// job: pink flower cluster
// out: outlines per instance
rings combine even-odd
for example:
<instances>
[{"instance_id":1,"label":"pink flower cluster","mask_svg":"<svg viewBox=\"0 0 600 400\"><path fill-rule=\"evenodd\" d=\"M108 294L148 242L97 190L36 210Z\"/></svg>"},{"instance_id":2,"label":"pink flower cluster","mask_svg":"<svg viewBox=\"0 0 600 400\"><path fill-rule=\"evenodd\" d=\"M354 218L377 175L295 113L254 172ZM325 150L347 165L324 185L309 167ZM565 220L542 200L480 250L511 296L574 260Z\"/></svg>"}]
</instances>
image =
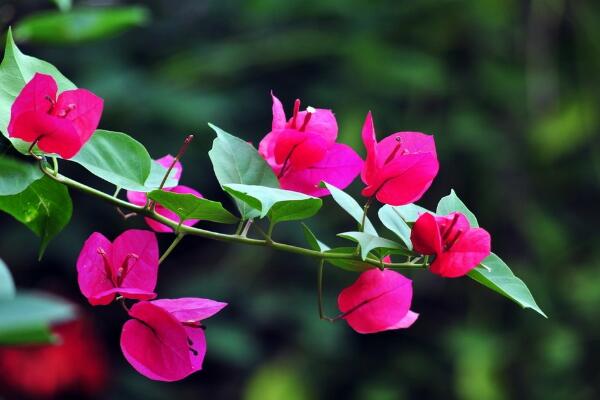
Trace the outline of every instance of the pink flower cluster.
<instances>
[{"instance_id":1,"label":"pink flower cluster","mask_svg":"<svg viewBox=\"0 0 600 400\"><path fill-rule=\"evenodd\" d=\"M439 170L434 137L418 132L395 132L377 143L372 114L368 113L362 129L362 140L366 149L365 161L349 146L338 142L338 125L332 110L309 107L302 111L300 99L295 101L291 117L287 119L281 101L272 94L272 129L260 142L258 151L278 178L281 188L319 197L330 194L321 181L344 190L360 174L364 185L362 196L393 206L402 206L419 200L431 185ZM179 380L200 369L207 349L202 321L220 311L226 304L207 299L191 298L155 300L159 260L159 251L155 234L149 231L128 230L111 242L100 233L93 233L84 244L77 262L78 280L81 291L91 305L106 305L117 299L125 304L125 299L138 301L127 311L131 319L124 324L121 337L121 346L124 356L136 370L151 379L167 381ZM37 145L42 152L57 154L64 158L74 157L97 128L103 108L103 100L85 89L68 90L59 94L56 82L49 75L37 74L25 86L13 103L8 131L10 136ZM410 310L413 292L411 280L390 269L367 269L355 282L340 293L338 303L342 318L358 333L371 333L410 327L419 315ZM490 236L483 228L471 227L464 214L435 215L427 212L419 216L412 228L411 239L414 250L424 256L433 256L430 271L443 277L463 277L490 254ZM202 196L197 190L178 184L183 170L180 162L169 154L155 161L165 167L173 169L174 186L164 187L166 191ZM131 203L142 206L149 202L145 193L129 191L127 197ZM156 232L172 232L172 228L146 217L147 224ZM177 214L156 203L156 213L179 223ZM198 220L188 220L183 223L188 226L196 224Z\"/></svg>"},{"instance_id":2,"label":"pink flower cluster","mask_svg":"<svg viewBox=\"0 0 600 400\"><path fill-rule=\"evenodd\" d=\"M159 264L157 239L154 233L142 230L128 230L115 239L112 243L100 233L94 233L86 240L77 261L78 280L80 289L91 305L107 305L117 298L121 301L128 299L139 300L128 311L130 319L123 326L121 337L121 349L126 359L138 372L151 379L163 381L174 381L179 380L201 369L206 350L206 341L202 321L217 313L228 304L201 298L189 298L153 300L156 296L155 290Z\"/></svg>"}]
</instances>

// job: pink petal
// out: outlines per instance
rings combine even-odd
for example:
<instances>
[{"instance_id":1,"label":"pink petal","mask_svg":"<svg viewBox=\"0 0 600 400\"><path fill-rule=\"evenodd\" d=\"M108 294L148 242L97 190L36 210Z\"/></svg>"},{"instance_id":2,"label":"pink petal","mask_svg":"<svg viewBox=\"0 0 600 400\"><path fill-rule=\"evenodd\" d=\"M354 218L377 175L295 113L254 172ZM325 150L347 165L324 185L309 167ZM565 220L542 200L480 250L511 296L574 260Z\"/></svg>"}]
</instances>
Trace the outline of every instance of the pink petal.
<instances>
[{"instance_id":1,"label":"pink petal","mask_svg":"<svg viewBox=\"0 0 600 400\"><path fill-rule=\"evenodd\" d=\"M337 122L332 110L326 109L315 109L308 123L304 128L305 132L316 134L330 143L334 143L337 138L338 130ZM298 113L297 122L297 128L300 129L304 123L308 113L307 111L302 111Z\"/></svg>"},{"instance_id":2,"label":"pink petal","mask_svg":"<svg viewBox=\"0 0 600 400\"><path fill-rule=\"evenodd\" d=\"M177 161L174 166L172 171L169 176L178 182L181 177L183 170L181 162ZM172 155L168 154L156 160L154 160L167 169L169 169L175 159Z\"/></svg>"},{"instance_id":3,"label":"pink petal","mask_svg":"<svg viewBox=\"0 0 600 400\"><path fill-rule=\"evenodd\" d=\"M286 123L286 119L285 112L282 105L281 101L275 96L273 92L271 92L272 102L273 102L272 109L273 118L272 123L272 131L280 130L285 128Z\"/></svg>"},{"instance_id":4,"label":"pink petal","mask_svg":"<svg viewBox=\"0 0 600 400\"><path fill-rule=\"evenodd\" d=\"M208 318L214 315L228 305L225 303L203 298L179 298L177 299L161 299L152 301L152 304L156 305L171 313L175 318L181 322L197 322Z\"/></svg>"},{"instance_id":5,"label":"pink petal","mask_svg":"<svg viewBox=\"0 0 600 400\"><path fill-rule=\"evenodd\" d=\"M371 112L369 111L364 122L362 130L362 139L367 153L365 165L362 171L361 176L364 183L368 185L374 178L373 176L377 171L377 146L375 129Z\"/></svg>"},{"instance_id":6,"label":"pink petal","mask_svg":"<svg viewBox=\"0 0 600 400\"><path fill-rule=\"evenodd\" d=\"M129 202L135 205L142 206L146 204L147 199L147 195L143 192L127 191L126 195Z\"/></svg>"},{"instance_id":7,"label":"pink petal","mask_svg":"<svg viewBox=\"0 0 600 400\"><path fill-rule=\"evenodd\" d=\"M430 268L431 272L449 278L464 276L474 268L490 254L491 250L491 239L489 233L481 228L472 228L461 235L457 242L447 251L437 256Z\"/></svg>"},{"instance_id":8,"label":"pink petal","mask_svg":"<svg viewBox=\"0 0 600 400\"><path fill-rule=\"evenodd\" d=\"M157 280L159 253L157 239L153 232L142 230L127 230L114 240L111 257L111 262L116 274L119 268L124 268L120 292L125 297L129 298L130 293L126 292L125 289L135 289L144 292L153 293Z\"/></svg>"},{"instance_id":9,"label":"pink petal","mask_svg":"<svg viewBox=\"0 0 600 400\"><path fill-rule=\"evenodd\" d=\"M82 293L92 305L108 304L114 297L105 298L97 299L98 294L114 288L114 285L111 279L107 274L107 270L104 264L104 259L98 251L100 249L109 255L111 251L112 245L109 240L99 233L95 232L86 240L80 253L77 261L78 283Z\"/></svg>"},{"instance_id":10,"label":"pink petal","mask_svg":"<svg viewBox=\"0 0 600 400\"><path fill-rule=\"evenodd\" d=\"M397 132L388 136L377 144L377 152L378 166L382 167L387 159L394 153L396 153L392 160L399 158L404 154L417 154L430 153L435 158L437 158L435 143L433 136L424 134L419 132Z\"/></svg>"},{"instance_id":11,"label":"pink petal","mask_svg":"<svg viewBox=\"0 0 600 400\"><path fill-rule=\"evenodd\" d=\"M277 137L281 131L277 130L278 131L272 131L268 134L261 140L259 144L258 151L261 156L270 166L273 170L276 175L278 175L281 168L281 164L278 164L275 158L275 148L277 141Z\"/></svg>"},{"instance_id":12,"label":"pink petal","mask_svg":"<svg viewBox=\"0 0 600 400\"><path fill-rule=\"evenodd\" d=\"M141 374L151 379L161 381L175 381L180 380L199 369L201 363L191 361L187 330L172 316L166 311L159 307L148 302L138 302L130 309L130 316L136 319L131 319L124 324L120 342L123 353L128 362ZM197 334L192 340L201 341Z\"/></svg>"},{"instance_id":13,"label":"pink petal","mask_svg":"<svg viewBox=\"0 0 600 400\"><path fill-rule=\"evenodd\" d=\"M319 187L320 182L324 181L341 189L346 188L356 177L359 174L363 164L362 160L354 150L349 146L335 143L328 151L325 156L321 161L309 168L302 170L292 170L281 177L280 182L282 188L303 193L309 195L321 197L329 194L329 190Z\"/></svg>"},{"instance_id":14,"label":"pink petal","mask_svg":"<svg viewBox=\"0 0 600 400\"><path fill-rule=\"evenodd\" d=\"M433 255L442 252L442 243L440 230L435 217L429 213L424 213L416 220L411 232L411 241L416 252L426 255Z\"/></svg>"},{"instance_id":15,"label":"pink petal","mask_svg":"<svg viewBox=\"0 0 600 400\"><path fill-rule=\"evenodd\" d=\"M207 347L205 333L203 329L199 327L194 327L184 326L186 333L187 333L190 345L190 349L194 349L195 353L190 350L189 355L192 372L195 372L201 370Z\"/></svg>"},{"instance_id":16,"label":"pink petal","mask_svg":"<svg viewBox=\"0 0 600 400\"><path fill-rule=\"evenodd\" d=\"M28 142L32 142L39 138L37 145L39 149L46 153L55 153L66 159L72 158L82 147L82 142L71 122L48 114L31 111L20 113L12 122L12 132L11 137L19 138Z\"/></svg>"},{"instance_id":17,"label":"pink petal","mask_svg":"<svg viewBox=\"0 0 600 400\"><path fill-rule=\"evenodd\" d=\"M389 330L396 329L409 328L417 319L419 315L419 314L412 311L408 311L408 312L402 319L392 326L388 328Z\"/></svg>"},{"instance_id":18,"label":"pink petal","mask_svg":"<svg viewBox=\"0 0 600 400\"><path fill-rule=\"evenodd\" d=\"M71 109L64 118L72 123L80 138L82 144L86 143L92 135L98 126L103 110L103 100L88 90L83 89L67 90L61 93L58 98L54 110L58 112L70 108Z\"/></svg>"},{"instance_id":19,"label":"pink petal","mask_svg":"<svg viewBox=\"0 0 600 400\"><path fill-rule=\"evenodd\" d=\"M146 223L156 232L166 233L173 232L173 229L166 225L156 221L150 218L145 218ZM180 220L176 213L166 208L159 204L156 204L155 211L160 215L164 217L174 221L178 223ZM182 185L174 187L167 190L175 193L192 194L199 198L203 197L199 192L192 188ZM192 219L184 221L183 225L188 226L192 226L196 224L199 220Z\"/></svg>"},{"instance_id":20,"label":"pink petal","mask_svg":"<svg viewBox=\"0 0 600 400\"><path fill-rule=\"evenodd\" d=\"M100 292L89 298L90 303L93 305L107 305L111 303L114 299L116 295L120 295L124 297L129 299L142 300L150 300L156 298L157 294L150 291L146 291L134 288L128 288L116 287L111 289Z\"/></svg>"},{"instance_id":21,"label":"pink petal","mask_svg":"<svg viewBox=\"0 0 600 400\"><path fill-rule=\"evenodd\" d=\"M412 281L398 273L391 270L370 269L362 273L355 283L343 290L338 297L338 305L341 312L347 313L344 318L353 329L359 333L373 333L393 329L408 314L412 298Z\"/></svg>"},{"instance_id":22,"label":"pink petal","mask_svg":"<svg viewBox=\"0 0 600 400\"><path fill-rule=\"evenodd\" d=\"M298 170L307 168L322 160L330 146L330 144L317 134L312 134L290 129L286 129L278 133L274 150L275 160L278 164L285 164L286 159L288 162L288 166Z\"/></svg>"},{"instance_id":23,"label":"pink petal","mask_svg":"<svg viewBox=\"0 0 600 400\"><path fill-rule=\"evenodd\" d=\"M46 113L50 110L53 101L55 101L58 89L55 80L49 75L36 73L32 79L26 84L16 98L11 108L11 119L8 127L9 137L17 137L32 143L37 137L26 137L26 135L14 127L15 118L26 112L33 112Z\"/></svg>"}]
</instances>

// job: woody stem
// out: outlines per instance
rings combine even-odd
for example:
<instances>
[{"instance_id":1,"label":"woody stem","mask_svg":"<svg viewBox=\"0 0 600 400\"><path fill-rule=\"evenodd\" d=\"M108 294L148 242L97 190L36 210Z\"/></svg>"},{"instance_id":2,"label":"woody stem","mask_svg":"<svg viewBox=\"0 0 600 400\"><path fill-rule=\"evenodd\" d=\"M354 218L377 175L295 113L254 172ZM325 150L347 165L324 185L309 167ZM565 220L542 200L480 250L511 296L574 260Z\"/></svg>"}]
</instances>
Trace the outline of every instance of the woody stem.
<instances>
[{"instance_id":1,"label":"woody stem","mask_svg":"<svg viewBox=\"0 0 600 400\"><path fill-rule=\"evenodd\" d=\"M80 191L109 203L138 214L142 216L150 218L175 230L179 229L180 234L192 235L220 241L240 243L250 245L268 247L278 250L296 254L299 254L320 259L331 259L360 261L373 266L378 267L382 266L380 260L372 257L368 257L363 261L358 255L342 253L326 253L319 251L270 240L266 240L256 239L244 236L245 231L240 235L222 233L184 225L179 226L179 223L163 216L143 206L138 206L89 186L69 178L60 174L54 175L52 171L46 168L42 161L39 164L41 170L44 174L52 179L73 189ZM423 269L425 265L405 262L403 263L384 263L384 268L403 269Z\"/></svg>"}]
</instances>

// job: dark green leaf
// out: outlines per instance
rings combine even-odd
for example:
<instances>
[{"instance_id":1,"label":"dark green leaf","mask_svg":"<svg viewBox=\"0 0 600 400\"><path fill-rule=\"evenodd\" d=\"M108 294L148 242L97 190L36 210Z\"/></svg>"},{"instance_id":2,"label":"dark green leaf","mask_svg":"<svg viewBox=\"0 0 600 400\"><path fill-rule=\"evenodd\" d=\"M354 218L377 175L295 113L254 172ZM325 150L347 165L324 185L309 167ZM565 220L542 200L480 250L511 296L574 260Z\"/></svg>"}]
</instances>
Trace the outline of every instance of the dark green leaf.
<instances>
[{"instance_id":1,"label":"dark green leaf","mask_svg":"<svg viewBox=\"0 0 600 400\"><path fill-rule=\"evenodd\" d=\"M160 185L163 179L167 172L168 168L166 168L157 162L153 160L151 164L151 168L150 173L144 184L145 187L150 190L157 189ZM178 182L174 177L175 171L172 169L163 187L167 188L177 186Z\"/></svg>"},{"instance_id":2,"label":"dark green leaf","mask_svg":"<svg viewBox=\"0 0 600 400\"><path fill-rule=\"evenodd\" d=\"M215 174L221 186L228 184L241 184L265 186L275 188L279 188L279 184L277 179L272 170L251 144L230 134L211 124L208 125L216 132L217 136L213 142L213 146L209 153ZM258 210L239 200L235 200L243 219L253 218L261 214Z\"/></svg>"},{"instance_id":3,"label":"dark green leaf","mask_svg":"<svg viewBox=\"0 0 600 400\"><path fill-rule=\"evenodd\" d=\"M409 250L412 250L412 244L410 236L411 234L411 229L395 208L389 205L385 205L379 210L378 214L381 221L386 227L398 236L402 240Z\"/></svg>"},{"instance_id":4,"label":"dark green leaf","mask_svg":"<svg viewBox=\"0 0 600 400\"><path fill-rule=\"evenodd\" d=\"M19 41L26 41L34 43L51 44L58 44L77 43L110 37L132 27L141 26L150 20L150 15L146 7L132 6L130 7L77 8L68 12L52 11L46 11L28 15L19 21L14 31L15 38Z\"/></svg>"},{"instance_id":5,"label":"dark green leaf","mask_svg":"<svg viewBox=\"0 0 600 400\"><path fill-rule=\"evenodd\" d=\"M8 158L0 157L0 196L12 195L17 194L23 191L32 183L42 177L42 172L37 166Z\"/></svg>"},{"instance_id":6,"label":"dark green leaf","mask_svg":"<svg viewBox=\"0 0 600 400\"><path fill-rule=\"evenodd\" d=\"M229 224L236 223L238 218L225 209L221 203L197 197L191 194L185 194L156 190L148 193L148 197L177 214L183 220L196 219Z\"/></svg>"},{"instance_id":7,"label":"dark green leaf","mask_svg":"<svg viewBox=\"0 0 600 400\"><path fill-rule=\"evenodd\" d=\"M546 314L542 311L535 301L531 293L523 281L514 275L510 269L496 254L492 253L477 267L470 272L468 276L476 281L489 288L512 300L524 308L530 308L547 318Z\"/></svg>"},{"instance_id":8,"label":"dark green leaf","mask_svg":"<svg viewBox=\"0 0 600 400\"><path fill-rule=\"evenodd\" d=\"M0 197L0 210L6 212L25 225L41 238L41 242L39 254L40 258L43 254L50 240L62 230L68 223L71 217L72 211L72 203L67 188L63 185L54 181L48 177L44 177L32 183L25 191L15 195Z\"/></svg>"},{"instance_id":9,"label":"dark green leaf","mask_svg":"<svg viewBox=\"0 0 600 400\"><path fill-rule=\"evenodd\" d=\"M375 249L390 249L399 250L403 249L402 245L396 242L367 233L361 232L346 232L338 234L338 236L357 242L360 246L361 257L364 261L370 252Z\"/></svg>"},{"instance_id":10,"label":"dark green leaf","mask_svg":"<svg viewBox=\"0 0 600 400\"><path fill-rule=\"evenodd\" d=\"M339 268L350 271L357 272L362 272L373 267L360 260L342 259L327 258L326 261L331 264ZM324 251L325 253L329 253L344 254L348 255L355 254L357 248L353 247L339 247Z\"/></svg>"},{"instance_id":11,"label":"dark green leaf","mask_svg":"<svg viewBox=\"0 0 600 400\"><path fill-rule=\"evenodd\" d=\"M97 130L77 155L70 160L81 165L95 175L123 189L146 192L153 189L145 187L145 183L149 176L152 166L152 161L148 153L143 145L129 136L123 133L101 130Z\"/></svg>"},{"instance_id":12,"label":"dark green leaf","mask_svg":"<svg viewBox=\"0 0 600 400\"><path fill-rule=\"evenodd\" d=\"M330 247L325 244L317 239L317 238L314 234L308 227L306 224L302 223L303 231L306 239L311 249L316 250L322 252L326 251L330 249Z\"/></svg>"},{"instance_id":13,"label":"dark green leaf","mask_svg":"<svg viewBox=\"0 0 600 400\"><path fill-rule=\"evenodd\" d=\"M12 299L15 295L15 287L11 272L3 261L4 260L0 259L0 301L4 301Z\"/></svg>"},{"instance_id":14,"label":"dark green leaf","mask_svg":"<svg viewBox=\"0 0 600 400\"><path fill-rule=\"evenodd\" d=\"M449 214L453 212L459 212L465 215L468 220L473 227L479 227L478 222L475 216L457 196L454 190L451 190L450 194L442 198L438 203L436 213L439 215L445 215Z\"/></svg>"},{"instance_id":15,"label":"dark green leaf","mask_svg":"<svg viewBox=\"0 0 600 400\"><path fill-rule=\"evenodd\" d=\"M70 319L74 317L74 307L70 304L55 297L39 293L34 293L26 294L20 293L13 299L0 301L0 344L7 345L43 343L47 343L53 341L53 337L48 326L53 323L62 322Z\"/></svg>"},{"instance_id":16,"label":"dark green leaf","mask_svg":"<svg viewBox=\"0 0 600 400\"><path fill-rule=\"evenodd\" d=\"M259 217L262 218L268 215L271 221L275 223L286 221L305 219L315 215L322 206L322 200L318 198L310 196L297 192L274 188L254 185L231 184L227 184L222 187L235 198L244 202L253 208L260 211Z\"/></svg>"},{"instance_id":17,"label":"dark green leaf","mask_svg":"<svg viewBox=\"0 0 600 400\"><path fill-rule=\"evenodd\" d=\"M59 91L62 91L76 88L76 86L65 77L52 65L42 60L25 55L19 50L14 42L11 30L9 29L7 35L4 57L0 66L0 129L7 138L8 134L7 128L10 120L11 107L16 97L28 81L31 80L36 72L47 74L53 76L58 85ZM19 139L10 139L17 150L26 155L29 145Z\"/></svg>"},{"instance_id":18,"label":"dark green leaf","mask_svg":"<svg viewBox=\"0 0 600 400\"><path fill-rule=\"evenodd\" d=\"M336 187L325 182L322 182L330 192L332 197L336 203L350 215L360 224L361 224L363 217L363 208L356 201L356 200L346 193ZM364 231L375 236L378 235L374 227L368 217L365 220Z\"/></svg>"}]
</instances>

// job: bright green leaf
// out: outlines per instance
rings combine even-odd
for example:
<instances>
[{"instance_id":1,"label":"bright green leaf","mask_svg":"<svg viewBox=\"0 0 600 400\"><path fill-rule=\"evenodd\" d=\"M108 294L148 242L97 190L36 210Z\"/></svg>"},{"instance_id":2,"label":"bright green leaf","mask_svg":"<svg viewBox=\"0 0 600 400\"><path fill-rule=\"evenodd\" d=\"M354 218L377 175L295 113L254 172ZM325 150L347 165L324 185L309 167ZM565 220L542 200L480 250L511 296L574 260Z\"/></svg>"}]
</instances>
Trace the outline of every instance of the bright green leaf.
<instances>
[{"instance_id":1,"label":"bright green leaf","mask_svg":"<svg viewBox=\"0 0 600 400\"><path fill-rule=\"evenodd\" d=\"M314 234L306 224L302 223L303 231L306 239L311 249L323 252L330 250L330 247L325 244L317 239L317 238Z\"/></svg>"},{"instance_id":2,"label":"bright green leaf","mask_svg":"<svg viewBox=\"0 0 600 400\"><path fill-rule=\"evenodd\" d=\"M356 200L346 193L336 187L325 182L322 182L330 192L332 197L336 203L350 215L360 224L361 224L363 217L363 207L360 206ZM372 235L376 236L378 235L374 227L368 217L365 220L364 231Z\"/></svg>"},{"instance_id":3,"label":"bright green leaf","mask_svg":"<svg viewBox=\"0 0 600 400\"><path fill-rule=\"evenodd\" d=\"M217 136L213 142L213 146L209 153L215 174L221 186L228 184L240 184L264 186L274 188L279 188L279 184L277 179L272 170L251 144L230 134L211 124L208 125L216 132ZM261 214L258 211L243 201L235 200L243 219L253 218Z\"/></svg>"},{"instance_id":4,"label":"bright green leaf","mask_svg":"<svg viewBox=\"0 0 600 400\"><path fill-rule=\"evenodd\" d=\"M29 15L20 20L14 30L14 36L19 41L47 44L58 44L77 43L111 37L130 28L143 25L149 21L150 15L147 8L139 6L131 6L129 7L103 7L77 8L68 12L52 11L45 11Z\"/></svg>"},{"instance_id":5,"label":"bright green leaf","mask_svg":"<svg viewBox=\"0 0 600 400\"><path fill-rule=\"evenodd\" d=\"M12 159L4 157L0 157L0 196L12 195L17 194L25 190L33 182L41 178L43 174L37 166Z\"/></svg>"},{"instance_id":6,"label":"bright green leaf","mask_svg":"<svg viewBox=\"0 0 600 400\"><path fill-rule=\"evenodd\" d=\"M297 192L274 188L254 185L231 184L227 184L222 187L235 198L244 202L253 208L260 211L259 217L262 218L268 215L272 223L295 220L306 219L316 214L323 204L321 199Z\"/></svg>"},{"instance_id":7,"label":"bright green leaf","mask_svg":"<svg viewBox=\"0 0 600 400\"><path fill-rule=\"evenodd\" d=\"M347 259L343 259L327 258L326 261L332 265L342 269L354 272L362 272L373 267L360 260ZM355 254L357 248L353 247L339 247L324 251L329 254L331 253L350 255Z\"/></svg>"},{"instance_id":8,"label":"bright green leaf","mask_svg":"<svg viewBox=\"0 0 600 400\"><path fill-rule=\"evenodd\" d=\"M153 162L143 145L129 136L123 133L101 130L97 130L87 143L71 161L78 163L95 175L123 189L146 192L152 190L144 185L150 174Z\"/></svg>"},{"instance_id":9,"label":"bright green leaf","mask_svg":"<svg viewBox=\"0 0 600 400\"><path fill-rule=\"evenodd\" d=\"M445 215L449 214L453 212L459 212L465 215L465 216L473 227L479 227L478 222L475 216L458 197L453 189L452 189L449 195L442 198L438 203L436 213L439 215Z\"/></svg>"},{"instance_id":10,"label":"bright green leaf","mask_svg":"<svg viewBox=\"0 0 600 400\"><path fill-rule=\"evenodd\" d=\"M1 258L0 260L0 301L4 301L9 300L15 297L15 285L10 271Z\"/></svg>"},{"instance_id":11,"label":"bright green leaf","mask_svg":"<svg viewBox=\"0 0 600 400\"><path fill-rule=\"evenodd\" d=\"M547 318L546 314L542 311L535 301L531 293L523 281L514 275L510 269L496 254L492 253L478 266L467 275L476 281L489 288L512 300L524 308L530 308Z\"/></svg>"},{"instance_id":12,"label":"bright green leaf","mask_svg":"<svg viewBox=\"0 0 600 400\"><path fill-rule=\"evenodd\" d=\"M238 218L225 209L221 203L197 197L192 194L185 194L156 190L148 193L148 197L177 214L181 220L197 219L229 224L236 223Z\"/></svg>"},{"instance_id":13,"label":"bright green leaf","mask_svg":"<svg viewBox=\"0 0 600 400\"><path fill-rule=\"evenodd\" d=\"M74 89L77 87L59 72L54 66L42 60L25 55L19 50L14 42L11 30L9 29L7 35L4 57L0 66L0 129L7 138L8 134L7 128L10 120L11 107L16 97L28 81L32 79L35 73L38 72L50 75L55 79L58 85L59 91ZM19 139L10 139L14 146L22 153L26 154L30 144L24 142Z\"/></svg>"},{"instance_id":14,"label":"bright green leaf","mask_svg":"<svg viewBox=\"0 0 600 400\"><path fill-rule=\"evenodd\" d=\"M24 224L42 239L39 252L40 259L43 254L50 240L62 230L68 223L71 217L72 211L72 203L67 188L63 185L54 181L48 177L44 177L32 183L25 191L15 195L0 197L0 209L11 215L20 222Z\"/></svg>"},{"instance_id":15,"label":"bright green leaf","mask_svg":"<svg viewBox=\"0 0 600 400\"><path fill-rule=\"evenodd\" d=\"M391 206L387 205L383 207L389 207L407 223L413 223L417 220L420 215L424 213L436 214L426 209L413 203L405 205L399 206Z\"/></svg>"},{"instance_id":16,"label":"bright green leaf","mask_svg":"<svg viewBox=\"0 0 600 400\"><path fill-rule=\"evenodd\" d=\"M147 189L151 190L159 188L162 181L168 170L168 168L166 168L156 161L152 160L150 173L144 184ZM177 186L178 182L174 177L175 173L175 169L172 169L163 187L167 188Z\"/></svg>"},{"instance_id":17,"label":"bright green leaf","mask_svg":"<svg viewBox=\"0 0 600 400\"><path fill-rule=\"evenodd\" d=\"M20 293L14 299L4 300L0 300L0 344L8 345L42 343L47 343L52 341L53 337L49 329L49 324L66 321L74 317L74 308L71 304L52 296L39 293L30 293L26 294Z\"/></svg>"},{"instance_id":18,"label":"bright green leaf","mask_svg":"<svg viewBox=\"0 0 600 400\"><path fill-rule=\"evenodd\" d=\"M377 236L362 232L346 232L338 234L338 236L357 242L360 246L361 257L364 261L370 252L375 249L388 249L401 250L403 249L402 245L394 241Z\"/></svg>"},{"instance_id":19,"label":"bright green leaf","mask_svg":"<svg viewBox=\"0 0 600 400\"><path fill-rule=\"evenodd\" d=\"M389 205L385 205L378 211L379 218L384 225L385 226L394 233L402 240L409 250L412 250L412 244L410 236L411 234L411 229L402 217L398 211L396 211L395 207Z\"/></svg>"}]
</instances>

